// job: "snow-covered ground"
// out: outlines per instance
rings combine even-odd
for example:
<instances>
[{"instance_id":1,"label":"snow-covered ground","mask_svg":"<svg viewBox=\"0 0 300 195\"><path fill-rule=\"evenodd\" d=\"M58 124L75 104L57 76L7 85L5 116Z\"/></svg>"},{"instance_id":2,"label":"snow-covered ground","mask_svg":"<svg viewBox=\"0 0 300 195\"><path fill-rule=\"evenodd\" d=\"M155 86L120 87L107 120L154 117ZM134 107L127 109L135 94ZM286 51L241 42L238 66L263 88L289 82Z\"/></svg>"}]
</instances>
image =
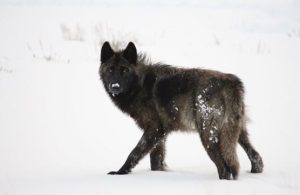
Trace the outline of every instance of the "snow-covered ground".
<instances>
[{"instance_id":1,"label":"snow-covered ground","mask_svg":"<svg viewBox=\"0 0 300 195\"><path fill-rule=\"evenodd\" d=\"M0 4L0 195L83 194L212 194L300 194L300 169L299 143L300 89L300 4L293 0L259 1L245 1L245 6L232 0L230 4L220 0L219 3L198 3L194 1L186 5L182 1L172 4L137 4L99 4L91 6L65 5L43 5L35 6ZM149 172L149 157L144 158L129 176L110 176L105 173L118 169L137 142L141 134L134 122L115 108L104 91L98 75L100 47L104 40L117 41L125 45L130 41L134 41L140 51L146 51L153 60L184 67L204 67L237 74L244 81L246 88L246 104L251 121L248 126L252 142L264 159L265 171L261 174L249 174L250 163L242 149L238 148L241 167L239 181L219 181L215 167L203 149L198 134L173 134L168 138L167 155L168 172Z\"/></svg>"}]
</instances>

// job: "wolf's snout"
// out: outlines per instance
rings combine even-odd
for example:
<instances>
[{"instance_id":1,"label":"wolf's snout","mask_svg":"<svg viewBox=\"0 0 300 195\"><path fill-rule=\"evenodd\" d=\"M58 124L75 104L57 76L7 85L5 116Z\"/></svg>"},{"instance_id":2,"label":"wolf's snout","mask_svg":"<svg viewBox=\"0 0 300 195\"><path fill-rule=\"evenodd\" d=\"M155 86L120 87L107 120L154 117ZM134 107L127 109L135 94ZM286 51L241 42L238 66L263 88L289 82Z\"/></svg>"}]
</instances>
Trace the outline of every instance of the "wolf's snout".
<instances>
[{"instance_id":1,"label":"wolf's snout","mask_svg":"<svg viewBox=\"0 0 300 195\"><path fill-rule=\"evenodd\" d=\"M111 83L111 88L114 89L119 89L120 87L119 83L113 83L112 85Z\"/></svg>"},{"instance_id":2,"label":"wolf's snout","mask_svg":"<svg viewBox=\"0 0 300 195\"><path fill-rule=\"evenodd\" d=\"M115 95L117 95L117 94L121 93L121 87L119 83L113 83L109 85L109 92Z\"/></svg>"}]
</instances>

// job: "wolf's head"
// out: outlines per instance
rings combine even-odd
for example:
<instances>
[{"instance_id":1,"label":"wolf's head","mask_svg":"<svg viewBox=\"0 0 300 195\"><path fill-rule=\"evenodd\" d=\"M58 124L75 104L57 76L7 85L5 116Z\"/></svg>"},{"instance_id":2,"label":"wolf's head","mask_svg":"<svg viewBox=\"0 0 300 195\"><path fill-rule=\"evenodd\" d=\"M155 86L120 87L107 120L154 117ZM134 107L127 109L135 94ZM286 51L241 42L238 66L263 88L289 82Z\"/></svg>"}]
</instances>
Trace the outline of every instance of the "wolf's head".
<instances>
[{"instance_id":1,"label":"wolf's head","mask_svg":"<svg viewBox=\"0 0 300 195\"><path fill-rule=\"evenodd\" d=\"M110 46L109 42L105 42L102 47L101 52L101 63L99 73L102 80L107 91L113 96L114 96L128 92L135 83L136 85L137 79L136 69L137 63L137 51L135 46L131 41L123 51L119 52L115 52Z\"/></svg>"}]
</instances>

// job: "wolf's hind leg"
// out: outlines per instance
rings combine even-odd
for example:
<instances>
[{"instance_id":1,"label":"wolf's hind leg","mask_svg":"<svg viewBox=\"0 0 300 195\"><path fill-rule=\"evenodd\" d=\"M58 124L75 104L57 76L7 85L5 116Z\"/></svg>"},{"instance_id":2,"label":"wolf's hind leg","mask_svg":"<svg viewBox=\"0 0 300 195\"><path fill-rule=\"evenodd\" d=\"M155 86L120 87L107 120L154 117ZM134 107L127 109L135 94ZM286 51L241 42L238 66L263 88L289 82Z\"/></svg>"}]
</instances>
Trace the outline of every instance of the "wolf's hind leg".
<instances>
[{"instance_id":1,"label":"wolf's hind leg","mask_svg":"<svg viewBox=\"0 0 300 195\"><path fill-rule=\"evenodd\" d=\"M219 179L225 179L230 180L231 178L231 173L229 168L226 164L222 156L218 141L218 138L212 138L209 131L205 130L206 131L201 130L203 131L200 131L200 136L202 143L210 158L215 164L217 168L219 176Z\"/></svg>"},{"instance_id":2,"label":"wolf's hind leg","mask_svg":"<svg viewBox=\"0 0 300 195\"><path fill-rule=\"evenodd\" d=\"M206 148L206 150L210 158L215 164L217 168L219 177L219 179L223 179L230 180L231 178L231 171L229 167L226 164L223 158L222 157L220 150L218 146L211 146L210 148Z\"/></svg>"},{"instance_id":3,"label":"wolf's hind leg","mask_svg":"<svg viewBox=\"0 0 300 195\"><path fill-rule=\"evenodd\" d=\"M257 151L255 150L250 142L248 135L248 132L245 130L247 129L243 129L239 137L238 143L239 141L239 143L245 151L247 153L248 157L251 162L251 173L259 173L263 172L263 168L264 166L263 161L261 157Z\"/></svg>"},{"instance_id":4,"label":"wolf's hind leg","mask_svg":"<svg viewBox=\"0 0 300 195\"><path fill-rule=\"evenodd\" d=\"M234 131L233 129L223 129L221 130L220 141L220 147L221 153L226 165L229 169L233 177L233 179L237 179L238 178L239 170L239 163L237 154L236 149L237 144L238 140L238 135L239 137L238 131Z\"/></svg>"},{"instance_id":5,"label":"wolf's hind leg","mask_svg":"<svg viewBox=\"0 0 300 195\"><path fill-rule=\"evenodd\" d=\"M166 139L162 139L153 149L150 154L150 158L151 168L152 171L162 171L166 170L165 157L165 143Z\"/></svg>"}]
</instances>

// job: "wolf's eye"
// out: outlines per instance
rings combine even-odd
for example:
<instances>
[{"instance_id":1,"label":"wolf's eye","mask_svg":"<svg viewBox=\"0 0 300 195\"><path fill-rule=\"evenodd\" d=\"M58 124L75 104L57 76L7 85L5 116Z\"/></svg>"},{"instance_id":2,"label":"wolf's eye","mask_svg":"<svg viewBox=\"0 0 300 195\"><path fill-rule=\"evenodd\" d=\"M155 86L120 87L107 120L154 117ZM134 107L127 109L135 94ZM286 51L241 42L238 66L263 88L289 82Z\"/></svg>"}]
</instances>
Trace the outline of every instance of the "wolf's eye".
<instances>
[{"instance_id":1,"label":"wolf's eye","mask_svg":"<svg viewBox=\"0 0 300 195\"><path fill-rule=\"evenodd\" d=\"M129 68L125 67L121 67L121 72L124 73L128 73L129 72Z\"/></svg>"}]
</instances>

